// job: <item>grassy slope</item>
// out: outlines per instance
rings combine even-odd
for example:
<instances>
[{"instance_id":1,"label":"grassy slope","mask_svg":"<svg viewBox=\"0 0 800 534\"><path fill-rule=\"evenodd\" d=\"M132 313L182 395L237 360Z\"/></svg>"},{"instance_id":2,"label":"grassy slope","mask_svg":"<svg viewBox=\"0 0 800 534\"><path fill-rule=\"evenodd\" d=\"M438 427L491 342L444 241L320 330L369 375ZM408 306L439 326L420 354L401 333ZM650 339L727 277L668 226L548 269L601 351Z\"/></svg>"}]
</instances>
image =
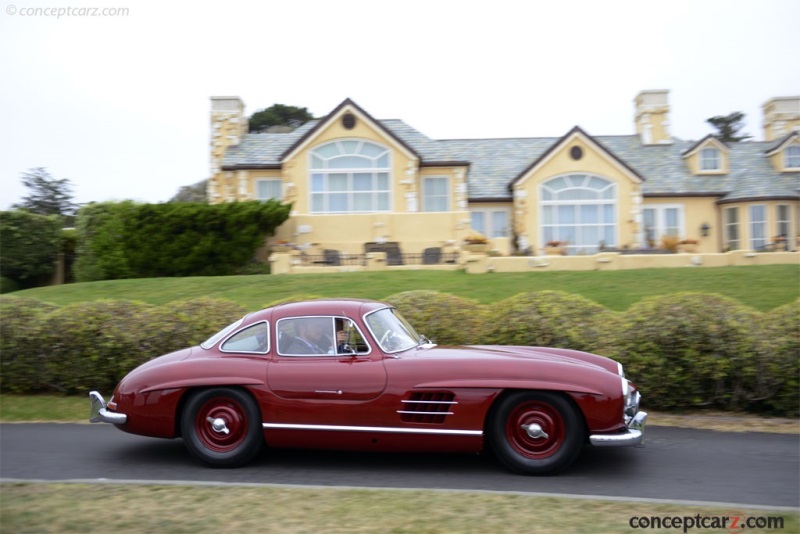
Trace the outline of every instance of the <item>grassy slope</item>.
<instances>
[{"instance_id":1,"label":"grassy slope","mask_svg":"<svg viewBox=\"0 0 800 534\"><path fill-rule=\"evenodd\" d=\"M416 289L430 289L474 299L482 303L494 302L521 292L554 289L580 294L612 310L623 311L645 297L687 291L718 293L765 312L800 297L800 265L772 265L746 267L651 269L617 271L502 273L470 275L460 271L402 271L270 276L265 275L117 280L65 285L19 291L12 295L31 297L61 305L105 298L139 300L154 304L163 304L174 300L198 297L213 297L234 300L249 309L258 309L271 302L295 295L308 295L381 299L398 292Z\"/></svg>"}]
</instances>

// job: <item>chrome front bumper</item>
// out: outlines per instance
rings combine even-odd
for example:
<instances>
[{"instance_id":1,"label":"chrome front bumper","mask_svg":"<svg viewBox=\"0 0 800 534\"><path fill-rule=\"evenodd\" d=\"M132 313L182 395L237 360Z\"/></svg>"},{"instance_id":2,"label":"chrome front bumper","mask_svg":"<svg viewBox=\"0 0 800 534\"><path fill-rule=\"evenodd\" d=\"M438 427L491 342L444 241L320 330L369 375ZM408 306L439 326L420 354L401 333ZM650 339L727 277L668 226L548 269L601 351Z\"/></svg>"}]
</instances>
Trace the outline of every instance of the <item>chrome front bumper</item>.
<instances>
[{"instance_id":1,"label":"chrome front bumper","mask_svg":"<svg viewBox=\"0 0 800 534\"><path fill-rule=\"evenodd\" d=\"M89 421L92 423L104 422L118 425L125 424L128 415L109 411L105 401L101 394L96 391L92 391L89 393L90 401L90 416Z\"/></svg>"},{"instance_id":2,"label":"chrome front bumper","mask_svg":"<svg viewBox=\"0 0 800 534\"><path fill-rule=\"evenodd\" d=\"M648 414L642 411L638 411L628 425L625 431L615 434L600 434L590 435L589 439L591 444L595 446L609 447L632 446L643 446L645 442L645 427Z\"/></svg>"}]
</instances>

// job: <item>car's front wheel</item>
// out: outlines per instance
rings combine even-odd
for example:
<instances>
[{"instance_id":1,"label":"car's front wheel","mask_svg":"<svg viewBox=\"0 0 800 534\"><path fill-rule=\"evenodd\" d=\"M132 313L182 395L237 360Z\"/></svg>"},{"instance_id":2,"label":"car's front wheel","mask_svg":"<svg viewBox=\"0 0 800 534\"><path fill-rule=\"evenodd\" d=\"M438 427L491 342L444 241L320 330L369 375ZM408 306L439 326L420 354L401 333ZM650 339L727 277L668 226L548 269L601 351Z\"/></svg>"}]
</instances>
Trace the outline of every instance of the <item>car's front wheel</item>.
<instances>
[{"instance_id":1,"label":"car's front wheel","mask_svg":"<svg viewBox=\"0 0 800 534\"><path fill-rule=\"evenodd\" d=\"M514 471L527 474L540 474L551 473L565 468L571 464L579 454L584 442L584 424L581 414L568 398L558 393L544 392L519 391L502 398L494 410L488 424L488 440L491 448L495 455L505 466Z\"/></svg>"},{"instance_id":2,"label":"car's front wheel","mask_svg":"<svg viewBox=\"0 0 800 534\"><path fill-rule=\"evenodd\" d=\"M263 435L259 408L251 396L242 390L231 388L213 388L193 392L184 406L181 418L181 432L186 447L193 456L215 467L234 467L250 461L263 447Z\"/></svg>"}]
</instances>

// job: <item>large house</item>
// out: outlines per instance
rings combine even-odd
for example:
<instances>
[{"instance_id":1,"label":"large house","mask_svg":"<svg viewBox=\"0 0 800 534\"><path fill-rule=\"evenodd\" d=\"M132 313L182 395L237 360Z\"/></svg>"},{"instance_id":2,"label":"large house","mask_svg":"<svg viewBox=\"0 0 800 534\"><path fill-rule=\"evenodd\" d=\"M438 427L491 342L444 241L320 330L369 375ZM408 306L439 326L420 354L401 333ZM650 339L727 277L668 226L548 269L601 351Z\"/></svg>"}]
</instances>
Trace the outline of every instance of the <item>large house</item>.
<instances>
[{"instance_id":1,"label":"large house","mask_svg":"<svg viewBox=\"0 0 800 534\"><path fill-rule=\"evenodd\" d=\"M378 120L348 98L323 118L313 120L290 132L248 134L244 103L237 97L211 97L211 174L207 195L211 203L273 198L292 203L291 218L279 228L274 239L351 254L363 253L367 246L391 244L406 254L460 244L475 231L488 237L500 254L523 253L539 254L548 243L559 242L568 255L589 254L602 250L659 248L665 236L697 241L700 252L765 249L780 244L792 251L797 248L800 231L800 97L773 98L763 105L764 141L725 143L710 135L698 141L681 140L670 136L668 90L648 90L636 95L634 113L635 135L593 135L576 126L559 137L433 140L400 120Z\"/></svg>"}]
</instances>

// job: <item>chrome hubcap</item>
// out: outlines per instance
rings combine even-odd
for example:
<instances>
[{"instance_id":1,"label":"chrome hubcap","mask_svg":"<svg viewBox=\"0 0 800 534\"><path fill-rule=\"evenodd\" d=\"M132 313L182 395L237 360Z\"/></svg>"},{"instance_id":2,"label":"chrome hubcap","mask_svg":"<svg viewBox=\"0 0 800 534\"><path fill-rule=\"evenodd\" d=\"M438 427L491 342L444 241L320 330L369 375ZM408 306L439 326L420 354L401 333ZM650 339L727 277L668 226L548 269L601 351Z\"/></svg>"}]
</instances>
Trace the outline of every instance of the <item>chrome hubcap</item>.
<instances>
[{"instance_id":1,"label":"chrome hubcap","mask_svg":"<svg viewBox=\"0 0 800 534\"><path fill-rule=\"evenodd\" d=\"M211 425L213 431L218 433L229 434L229 430L226 425L226 422L221 418L216 418L208 417L207 420Z\"/></svg>"},{"instance_id":2,"label":"chrome hubcap","mask_svg":"<svg viewBox=\"0 0 800 534\"><path fill-rule=\"evenodd\" d=\"M540 425L535 423L527 424L520 425L526 432L530 438L535 439L546 439L550 436L544 431Z\"/></svg>"}]
</instances>

